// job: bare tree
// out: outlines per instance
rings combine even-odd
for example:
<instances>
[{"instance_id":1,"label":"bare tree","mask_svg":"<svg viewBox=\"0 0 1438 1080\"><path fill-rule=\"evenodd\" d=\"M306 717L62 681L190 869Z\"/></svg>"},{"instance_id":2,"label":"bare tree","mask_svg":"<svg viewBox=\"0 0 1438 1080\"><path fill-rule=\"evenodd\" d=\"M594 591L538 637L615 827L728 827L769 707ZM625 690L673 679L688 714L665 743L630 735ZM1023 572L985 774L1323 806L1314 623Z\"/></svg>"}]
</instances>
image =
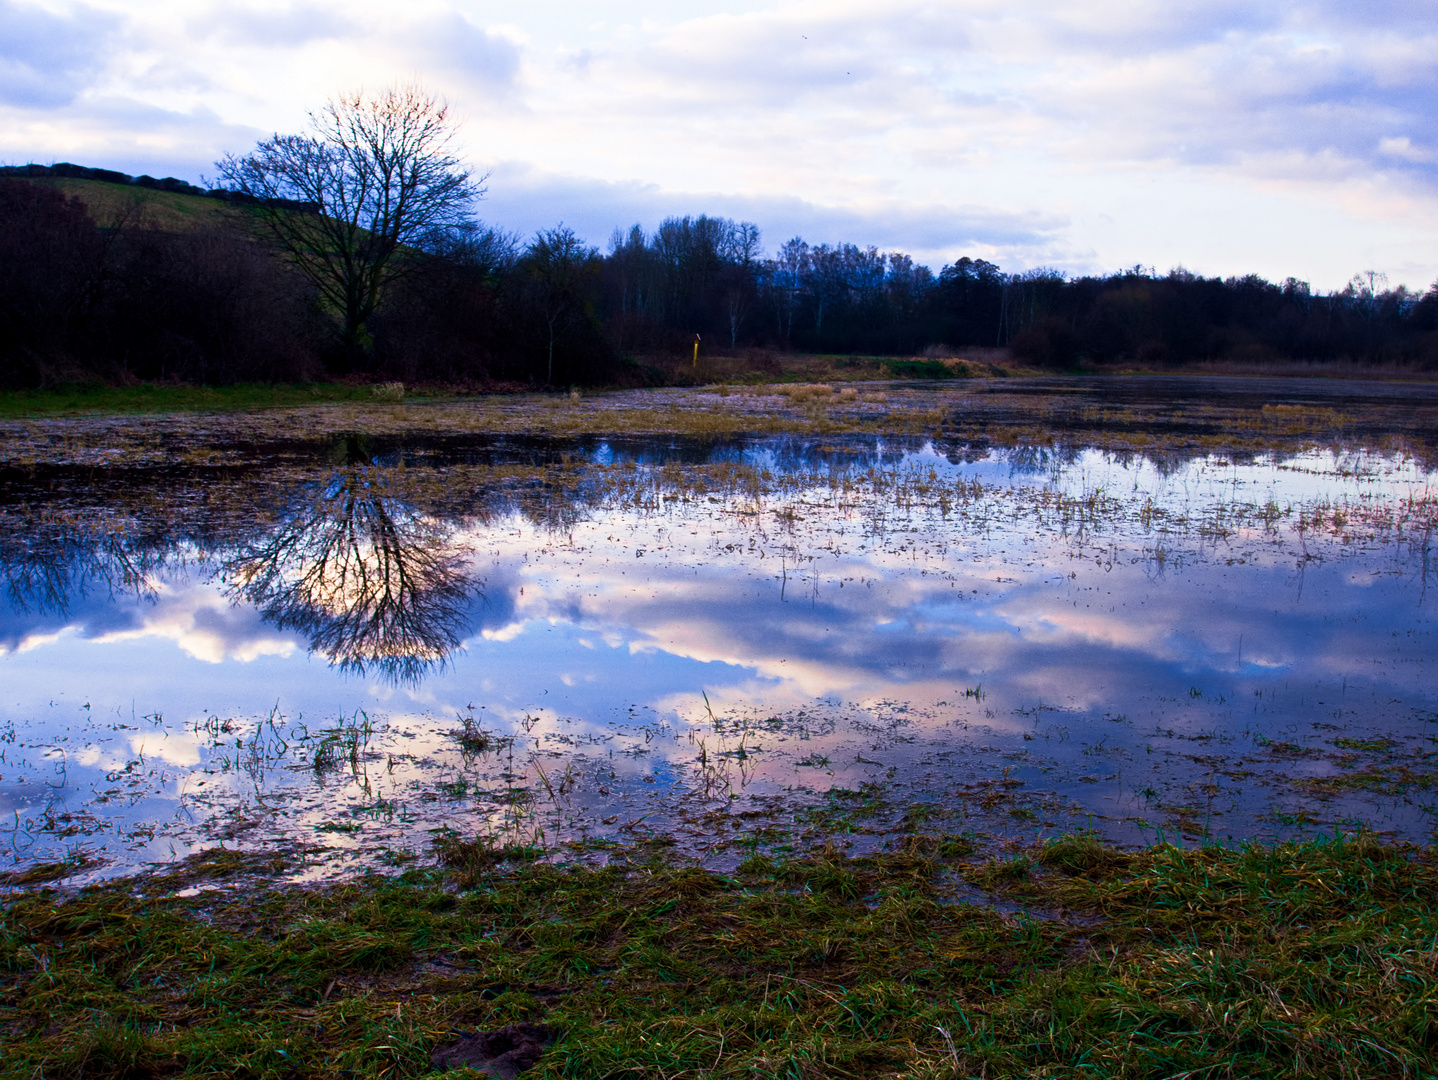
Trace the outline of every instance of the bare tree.
<instances>
[{"instance_id":1,"label":"bare tree","mask_svg":"<svg viewBox=\"0 0 1438 1080\"><path fill-rule=\"evenodd\" d=\"M222 179L233 189L256 200L254 209L262 226L318 288L323 299L342 322L341 338L352 355L361 354L369 344L365 323L379 304L388 285L407 268L406 254L425 247L464 227L471 202L483 194L483 178L473 179L453 150L453 127L446 104L414 85L394 87L372 96L360 90L331 99L319 113L311 113L311 134L272 136L243 157L229 155L216 164Z\"/></svg>"},{"instance_id":2,"label":"bare tree","mask_svg":"<svg viewBox=\"0 0 1438 1080\"><path fill-rule=\"evenodd\" d=\"M759 228L749 221L730 226L724 252L727 263L725 303L727 311L732 349L736 347L739 329L748 310L754 287L754 265L761 252Z\"/></svg>"},{"instance_id":3,"label":"bare tree","mask_svg":"<svg viewBox=\"0 0 1438 1080\"><path fill-rule=\"evenodd\" d=\"M779 319L779 333L782 340L787 343L791 340L794 315L811 277L812 263L810 246L798 236L782 244L774 261L774 282L777 302L776 309Z\"/></svg>"}]
</instances>

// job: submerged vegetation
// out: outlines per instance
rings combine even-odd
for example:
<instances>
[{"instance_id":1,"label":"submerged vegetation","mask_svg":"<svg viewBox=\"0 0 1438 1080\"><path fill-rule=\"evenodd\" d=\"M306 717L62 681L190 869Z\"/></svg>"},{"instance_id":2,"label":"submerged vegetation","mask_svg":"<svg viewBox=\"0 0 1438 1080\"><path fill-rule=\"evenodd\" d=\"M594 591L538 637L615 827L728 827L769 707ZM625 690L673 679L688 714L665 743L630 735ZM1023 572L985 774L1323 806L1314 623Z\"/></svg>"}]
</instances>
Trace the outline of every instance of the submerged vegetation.
<instances>
[{"instance_id":1,"label":"submerged vegetation","mask_svg":"<svg viewBox=\"0 0 1438 1080\"><path fill-rule=\"evenodd\" d=\"M1430 453L1415 426L1428 411L1368 401L1299 407L1211 398L1203 406L1084 400L1046 393L946 398L889 388L798 385L659 395L692 408L637 408L647 396L513 397L497 403L365 403L259 416L29 422L0 483L0 584L9 603L41 631L83 622L92 602L155 607L197 582L291 638L319 663L407 685L469 663L466 650L556 612L553 596L603 592L605 577L655 575L655 595L702 565L730 614L750 575L767 575L779 602L806 602L834 671L865 670L853 657L882 649L872 630L908 619L919 594L935 604L913 641L938 640L1025 579L1053 604L1091 604L1108 611L1177 580L1198 597L1206 580L1273 580L1272 568L1330 561L1424 581L1438 502L1417 462L1342 447L1386 422L1395 443ZM756 697L751 716L700 679L689 704L660 706L700 728L654 726L604 746L677 766L658 787L693 805L735 798L755 775L800 786L861 783L934 752L946 802L976 816L955 826L1032 836L1072 825L1114 784L1126 817L1103 828L1157 830L1190 838L1293 835L1293 827L1404 823L1408 839L1428 838L1433 766L1426 691L1364 687L1365 705L1342 683L1319 715L1288 684L1297 649L1276 651L1253 620L1231 638L1233 661L1132 699L1112 689L1078 703L1058 688L1039 695L1001 668L956 670L953 683L917 691L904 655L872 683L884 692L819 701L811 718ZM356 790L324 793L304 827L277 796L252 803L253 785L204 787L200 840L170 813L164 767L125 757L125 784L149 776L164 823L144 815L144 830L191 842L324 831L346 873L385 844L365 822L415 830L457 819L542 825L547 843L594 830L616 836L654 807L615 812L609 769L572 760L596 751L584 726L632 715L601 713L564 684L565 705L541 701L566 665L546 654L520 715L471 690L419 724L434 737L423 752L365 696L323 720L285 701L282 731L226 701L207 701L235 724L206 742L195 779L245 777L276 792L302 775ZM760 441L662 437L524 436L520 424L681 423L708 401L745 423L762 414L812 432L805 410L907 409L985 433L965 440L814 435ZM116 813L108 794L90 806L24 812L43 843L29 858L53 862ZM1088 424L1117 441L1143 434L1147 417L1173 448L1165 455L1087 455L1059 437ZM948 752L998 719L1013 745L983 736L1005 777L979 779ZM1202 447L1229 417L1231 440L1337 451L1268 459ZM945 743L889 756L877 746L908 722ZM635 625L597 605L547 624ZM319 435L339 411L373 429ZM31 737L11 757L44 764L47 748ZM1044 567L1017 569L1012 552L1045 550ZM905 597L890 602L881 590L908 574ZM1046 430L1048 443L1020 443L1013 430ZM1402 654L1422 660L1425 639L1409 635ZM365 769L383 776L383 796L370 791ZM724 649L752 663L764 649ZM969 537L991 546L971 559ZM1410 798L1416 810L1376 804Z\"/></svg>"},{"instance_id":2,"label":"submerged vegetation","mask_svg":"<svg viewBox=\"0 0 1438 1080\"><path fill-rule=\"evenodd\" d=\"M467 581L461 558L478 542L462 536L516 514L556 537L595 514L665 514L687 506L728 505L754 524L791 534L798 522L860 513L882 532L886 513L923 515L927 521L978 535L1002 527L1100 544L1128 532L1142 538L1143 555L1161 568L1175 542L1327 537L1349 545L1381 540L1426 553L1438 519L1438 496L1424 488L1397 499L1358 492L1279 502L1232 496L1201 505L1172 505L1148 491L1063 490L878 462L859 444L835 443L775 469L738 460L600 463L580 444L503 449L494 460L467 460L457 437L399 452L368 436L346 435L318 445L286 444L250 416L235 427L218 417L217 429L235 439L248 424L253 437L276 440L266 467L256 467L254 446L199 445L179 453L174 435L209 435L202 427L157 433L155 423L115 426L109 448L91 447L89 429L71 429L62 437L15 444L0 489L24 496L0 501L0 584L22 606L62 610L89 587L148 594L160 572L198 558L217 560L230 594L252 603L278 626L302 630L331 661L363 670L391 653L433 661L453 652L463 635L441 627L463 620L462 601L481 586ZM1073 456L1065 447L1018 446L1005 453L1014 471L1053 467ZM540 416L586 416L566 399ZM951 458L973 452L969 443L940 444ZM402 633L381 634L374 622L379 612ZM338 602L335 591L346 573L358 574ZM856 393L844 403L860 409L873 395ZM203 492L208 507L201 521L192 509ZM814 397L792 393L777 399L810 403ZM1362 471L1362 456L1336 468ZM356 537L378 537L372 554ZM806 554L793 543L783 548L796 559ZM1294 445L1313 445L1302 427ZM179 457L191 470L165 465ZM935 410L915 411L931 423Z\"/></svg>"},{"instance_id":3,"label":"submerged vegetation","mask_svg":"<svg viewBox=\"0 0 1438 1080\"><path fill-rule=\"evenodd\" d=\"M0 915L0 1077L403 1077L429 1074L432 1054L466 1034L536 1021L558 1036L528 1077L1173 1077L1178 1076L1431 1077L1438 1047L1437 872L1433 851L1385 845L1363 836L1266 847L1115 850L1082 833L977 862L966 839L912 834L887 852L851 859L831 845L777 861L756 853L727 875L683 863L661 844L543 852L451 837L440 842L441 865L319 888L273 885L283 859L210 850L171 871L66 893L38 887L9 894Z\"/></svg>"},{"instance_id":4,"label":"submerged vegetation","mask_svg":"<svg viewBox=\"0 0 1438 1080\"><path fill-rule=\"evenodd\" d=\"M791 381L714 383L702 387L554 394L467 394L390 384L318 384L309 387L137 388L119 391L0 394L0 465L25 468L47 465L213 464L263 458L279 463L328 454L333 445L355 437L370 439L371 454L430 439L449 441L521 435L557 441L549 460L559 460L567 450L557 440L672 435L703 441L770 435L929 437L947 453L971 456L998 446L1070 457L1082 446L1178 461L1200 454L1293 454L1312 449L1394 451L1429 461L1438 447L1438 395L1425 386L1338 386L1313 382L1277 387L1268 381L1204 377L1067 379L1052 377L976 378L934 384Z\"/></svg>"},{"instance_id":5,"label":"submerged vegetation","mask_svg":"<svg viewBox=\"0 0 1438 1080\"><path fill-rule=\"evenodd\" d=\"M97 882L104 856L76 819L53 819L71 854L0 875L0 1079L424 1077L466 1036L528 1023L550 1040L529 1077L1001 1078L1438 1077L1438 856L1433 849L1338 832L1319 804L1356 791L1429 799L1434 740L1324 722L1220 752L1199 708L1233 705L1196 673L1137 748L1172 772L1170 739L1201 769L1203 786L1173 796L1142 787L1158 835L1210 839L1214 784L1279 774L1310 801L1273 801L1273 822L1328 828L1328 836L1287 842L1122 849L1069 824L1005 752L1001 777L951 782L932 805L875 782L767 813L734 790L790 722L797 782L837 767L830 715L733 710L708 693L677 794L688 815L594 812L616 771L571 769L528 711L507 729L474 704L442 721L453 769L436 768L398 796L437 808L401 841L370 826L411 812L367 780L410 767L363 710L311 727L273 711L258 724L206 713L207 770L244 779L242 801L195 795L188 806L213 816L209 835L250 850L207 849L155 872ZM1223 395L1201 386L1186 398L1061 390L1052 382L972 379L960 390L807 381L698 390L421 400L397 385L355 387L330 404L275 397L271 411L226 416L225 390L208 415L8 421L0 486L0 583L24 610L63 612L89 590L154 596L167 567L204 564L276 625L298 628L331 663L446 654L463 637L461 601L484 588L502 603L504 582L462 581L453 561L494 522L536 526L514 542L537 562L551 544L584 559L585 519L692 517L716 545L703 558L745 560L762 532L784 580L836 539L813 523L854 521L855 540L919 569L950 568L940 544L1003 533L1063 538L1066 582L1087 554L1094 576L1131 563L1157 583L1187 547L1231 564L1292 543L1305 562L1339 546L1382 545L1428 557L1438 501L1426 486L1386 491L1366 447L1432 462L1433 407L1425 398ZM1212 497L1164 500L1164 470L1195 458L1213 475L1262 455L1279 467L1375 481L1313 495L1214 485ZM1158 486L1025 485L1021 478L1077 459L1083 445L1154 462ZM1024 706L1022 740L1070 737L1038 716L1053 703L1008 699L1002 670L967 671L943 704L953 718ZM364 781L364 800L329 799L304 817L261 785L266 772L330 785ZM904 700L887 734L860 714L863 762L877 770L917 698ZM756 460L709 453L761 432L803 435ZM318 883L366 844L380 873ZM117 769L105 797L138 797L142 760ZM611 743L620 757L646 755L658 721ZM626 437L658 435L647 459L612 452ZM947 466L989 459L1005 466L977 476ZM359 570L405 585L356 590ZM1098 728L1134 726L1113 701ZM685 542L657 535L635 562ZM1094 760L1114 752L1101 738L1074 752Z\"/></svg>"}]
</instances>

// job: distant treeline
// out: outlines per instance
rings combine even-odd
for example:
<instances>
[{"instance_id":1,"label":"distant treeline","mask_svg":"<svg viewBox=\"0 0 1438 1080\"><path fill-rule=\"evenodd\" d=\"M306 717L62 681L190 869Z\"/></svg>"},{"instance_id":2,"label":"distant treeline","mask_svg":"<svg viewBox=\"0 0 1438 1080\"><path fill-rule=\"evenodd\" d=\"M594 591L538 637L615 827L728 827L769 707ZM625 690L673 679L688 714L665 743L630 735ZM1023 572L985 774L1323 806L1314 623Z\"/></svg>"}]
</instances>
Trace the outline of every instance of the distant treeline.
<instances>
[{"instance_id":1,"label":"distant treeline","mask_svg":"<svg viewBox=\"0 0 1438 1080\"><path fill-rule=\"evenodd\" d=\"M337 348L334 317L308 282L258 236L242 203L177 182L59 166L8 168L0 178L0 382L10 386L41 386L86 380L293 381L348 374L422 382L519 383L529 385L661 381L683 373L671 362L690 355L697 333L703 356L768 350L906 356L972 348L1005 349L1019 365L1056 369L1123 364L1176 368L1211 361L1332 361L1438 368L1438 285L1421 295L1387 287L1380 274L1357 277L1342 291L1321 295L1295 279L1203 278L1177 269L1163 276L1138 268L1103 277L1068 278L1054 270L1009 274L986 260L962 258L935 274L900 252L790 240L764 258L758 228L714 216L670 218L652 232L616 232L603 253L561 226L525 239L491 228L452 233L405 255L405 269L367 325L364 351ZM57 178L154 189L170 199L221 199L190 228L156 227L140 200L97 221L86 202L59 189Z\"/></svg>"}]
</instances>

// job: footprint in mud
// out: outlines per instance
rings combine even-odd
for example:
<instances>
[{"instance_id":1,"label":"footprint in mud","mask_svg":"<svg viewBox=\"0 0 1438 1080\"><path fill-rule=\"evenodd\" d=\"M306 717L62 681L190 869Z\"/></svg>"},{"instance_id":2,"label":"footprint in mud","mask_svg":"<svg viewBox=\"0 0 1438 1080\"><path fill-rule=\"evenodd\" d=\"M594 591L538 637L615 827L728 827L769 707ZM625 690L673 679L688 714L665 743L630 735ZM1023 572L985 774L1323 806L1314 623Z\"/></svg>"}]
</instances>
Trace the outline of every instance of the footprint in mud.
<instances>
[{"instance_id":1,"label":"footprint in mud","mask_svg":"<svg viewBox=\"0 0 1438 1080\"><path fill-rule=\"evenodd\" d=\"M460 1032L460 1041L437 1049L431 1054L431 1063L435 1069L469 1068L495 1080L514 1080L521 1073L537 1064L547 1045L558 1037L559 1031L545 1025L518 1023L490 1031L464 1035Z\"/></svg>"}]
</instances>

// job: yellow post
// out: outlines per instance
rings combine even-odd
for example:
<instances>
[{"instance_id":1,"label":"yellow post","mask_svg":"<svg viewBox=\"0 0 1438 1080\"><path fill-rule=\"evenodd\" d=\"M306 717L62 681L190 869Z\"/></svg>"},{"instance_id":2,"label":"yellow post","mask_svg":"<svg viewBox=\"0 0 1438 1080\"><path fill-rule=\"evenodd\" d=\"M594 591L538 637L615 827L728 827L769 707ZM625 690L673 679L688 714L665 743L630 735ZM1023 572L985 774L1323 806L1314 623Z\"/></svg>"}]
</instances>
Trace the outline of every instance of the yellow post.
<instances>
[{"instance_id":1,"label":"yellow post","mask_svg":"<svg viewBox=\"0 0 1438 1080\"><path fill-rule=\"evenodd\" d=\"M699 349L700 336L697 332L695 335L695 340L693 358L693 367L697 370L697 357Z\"/></svg>"}]
</instances>

